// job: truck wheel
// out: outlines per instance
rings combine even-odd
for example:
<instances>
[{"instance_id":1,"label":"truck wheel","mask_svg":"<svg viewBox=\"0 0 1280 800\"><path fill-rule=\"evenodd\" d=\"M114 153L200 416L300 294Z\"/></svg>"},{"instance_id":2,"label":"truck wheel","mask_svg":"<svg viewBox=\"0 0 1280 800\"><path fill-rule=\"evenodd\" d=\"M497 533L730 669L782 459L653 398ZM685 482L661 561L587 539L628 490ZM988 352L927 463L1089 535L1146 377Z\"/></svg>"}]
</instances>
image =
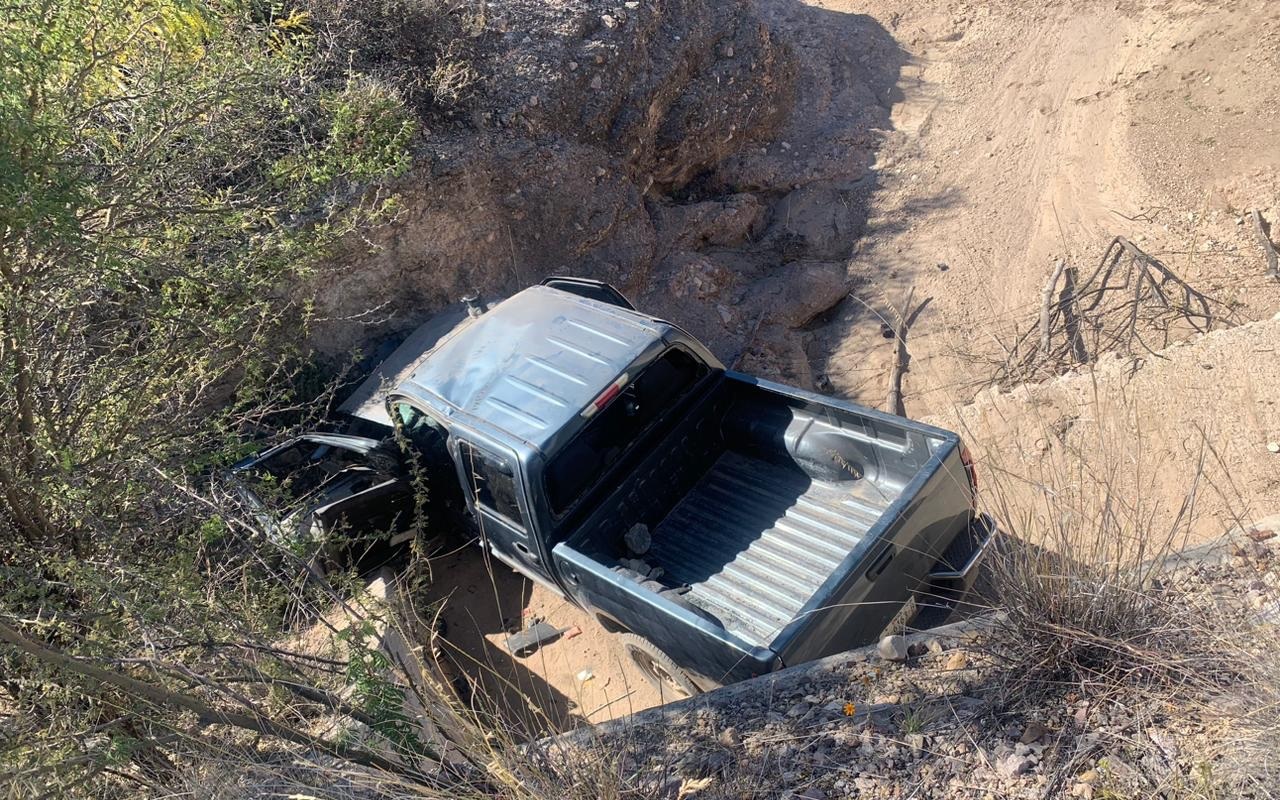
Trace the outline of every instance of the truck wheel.
<instances>
[{"instance_id":1,"label":"truck wheel","mask_svg":"<svg viewBox=\"0 0 1280 800\"><path fill-rule=\"evenodd\" d=\"M700 691L684 671L664 653L642 637L630 633L619 635L625 650L632 661L665 698L681 699L698 695Z\"/></svg>"}]
</instances>

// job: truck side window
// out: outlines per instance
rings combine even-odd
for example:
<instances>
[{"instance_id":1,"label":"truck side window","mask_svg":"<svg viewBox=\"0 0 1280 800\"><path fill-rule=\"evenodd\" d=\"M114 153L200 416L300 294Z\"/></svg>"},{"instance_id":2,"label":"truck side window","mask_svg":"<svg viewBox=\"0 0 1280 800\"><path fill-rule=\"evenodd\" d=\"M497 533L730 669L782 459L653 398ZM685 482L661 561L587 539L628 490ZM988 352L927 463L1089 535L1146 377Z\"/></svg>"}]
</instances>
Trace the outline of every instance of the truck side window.
<instances>
[{"instance_id":1,"label":"truck side window","mask_svg":"<svg viewBox=\"0 0 1280 800\"><path fill-rule=\"evenodd\" d=\"M398 402L393 404L394 413L393 422L396 426L408 439L415 449L422 454L437 459L443 454L445 463L449 460L445 444L447 433L443 427L431 417L405 402Z\"/></svg>"},{"instance_id":2,"label":"truck side window","mask_svg":"<svg viewBox=\"0 0 1280 800\"><path fill-rule=\"evenodd\" d=\"M606 407L596 415L585 429L551 459L546 470L546 486L553 513L558 515L566 510L604 475L659 418L670 410L708 371L706 366L686 351L672 348L654 361Z\"/></svg>"},{"instance_id":3,"label":"truck side window","mask_svg":"<svg viewBox=\"0 0 1280 800\"><path fill-rule=\"evenodd\" d=\"M522 527L524 523L518 502L513 470L509 463L464 441L459 441L459 451L464 471L468 477L473 496L479 505L504 517Z\"/></svg>"}]
</instances>

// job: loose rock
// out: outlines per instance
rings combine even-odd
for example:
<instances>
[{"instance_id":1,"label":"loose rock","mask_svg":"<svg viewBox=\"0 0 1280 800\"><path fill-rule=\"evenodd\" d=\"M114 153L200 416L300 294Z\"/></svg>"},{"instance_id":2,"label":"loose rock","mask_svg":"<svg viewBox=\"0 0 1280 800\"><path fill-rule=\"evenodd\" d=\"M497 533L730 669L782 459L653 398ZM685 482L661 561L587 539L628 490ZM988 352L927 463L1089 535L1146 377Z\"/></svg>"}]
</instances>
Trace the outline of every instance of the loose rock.
<instances>
[{"instance_id":1,"label":"loose rock","mask_svg":"<svg viewBox=\"0 0 1280 800\"><path fill-rule=\"evenodd\" d=\"M1038 741L1044 737L1049 731L1045 726L1036 721L1032 721L1026 727L1020 737L1019 741L1023 744L1030 744Z\"/></svg>"},{"instance_id":2,"label":"loose rock","mask_svg":"<svg viewBox=\"0 0 1280 800\"><path fill-rule=\"evenodd\" d=\"M651 546L652 541L650 532L648 527L642 523L637 523L630 528L624 535L624 543L629 550L637 555L642 556L648 552Z\"/></svg>"},{"instance_id":3,"label":"loose rock","mask_svg":"<svg viewBox=\"0 0 1280 800\"><path fill-rule=\"evenodd\" d=\"M882 658L892 661L902 661L906 659L908 655L908 646L904 637L899 635L891 635L881 639L877 647L877 651Z\"/></svg>"},{"instance_id":4,"label":"loose rock","mask_svg":"<svg viewBox=\"0 0 1280 800\"><path fill-rule=\"evenodd\" d=\"M1030 757L1011 754L998 762L997 767L998 771L1002 774L1009 777L1015 777L1023 775L1030 771L1034 766L1034 762Z\"/></svg>"}]
</instances>

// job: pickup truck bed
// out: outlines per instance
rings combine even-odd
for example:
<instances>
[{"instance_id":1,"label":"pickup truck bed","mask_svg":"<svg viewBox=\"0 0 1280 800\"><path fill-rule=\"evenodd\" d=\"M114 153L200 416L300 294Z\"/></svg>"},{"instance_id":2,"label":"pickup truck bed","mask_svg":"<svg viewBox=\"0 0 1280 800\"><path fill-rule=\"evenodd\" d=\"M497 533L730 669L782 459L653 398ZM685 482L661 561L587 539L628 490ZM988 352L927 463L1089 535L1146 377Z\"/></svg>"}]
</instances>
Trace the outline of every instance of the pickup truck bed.
<instances>
[{"instance_id":1,"label":"pickup truck bed","mask_svg":"<svg viewBox=\"0 0 1280 800\"><path fill-rule=\"evenodd\" d=\"M664 582L690 585L689 601L714 615L730 630L756 642L768 642L795 617L849 553L853 551L897 495L865 485L814 480L800 468L730 450L722 454L690 492L653 531L653 546L645 560L665 571Z\"/></svg>"},{"instance_id":2,"label":"pickup truck bed","mask_svg":"<svg viewBox=\"0 0 1280 800\"><path fill-rule=\"evenodd\" d=\"M706 391L673 412L674 426L660 432L638 461L626 464L628 481L614 489L553 553L558 567L583 605L650 640L680 664L715 685L842 650L873 641L926 583L947 546L970 525L972 492L952 433L734 373L725 373ZM648 527L652 543L645 554L630 553L624 536L636 523Z\"/></svg>"},{"instance_id":3,"label":"pickup truck bed","mask_svg":"<svg viewBox=\"0 0 1280 800\"><path fill-rule=\"evenodd\" d=\"M924 610L946 613L948 599L963 590L990 534L976 528L974 477L956 434L828 397L725 370L712 353L677 326L638 312L613 288L586 280L557 278L517 294L483 313L472 307L423 326L342 407L384 433L394 418L418 453L415 460L449 474L427 475L435 500L451 485L494 556L592 613L610 631L629 634L622 644L651 679L685 692L736 681L874 641L886 628L917 620L921 600L950 592ZM382 403L386 384L396 386Z\"/></svg>"}]
</instances>

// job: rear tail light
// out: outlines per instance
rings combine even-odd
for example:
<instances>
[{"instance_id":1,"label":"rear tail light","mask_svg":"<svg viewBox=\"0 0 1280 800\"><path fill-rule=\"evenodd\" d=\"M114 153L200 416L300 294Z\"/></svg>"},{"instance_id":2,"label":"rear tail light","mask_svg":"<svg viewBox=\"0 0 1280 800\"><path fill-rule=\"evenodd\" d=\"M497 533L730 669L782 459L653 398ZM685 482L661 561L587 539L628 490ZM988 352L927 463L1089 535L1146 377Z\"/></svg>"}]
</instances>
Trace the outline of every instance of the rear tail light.
<instances>
[{"instance_id":1,"label":"rear tail light","mask_svg":"<svg viewBox=\"0 0 1280 800\"><path fill-rule=\"evenodd\" d=\"M607 405L620 393L623 387L628 383L629 375L625 372L609 386L598 396L582 411L581 416L585 418L590 418Z\"/></svg>"}]
</instances>

